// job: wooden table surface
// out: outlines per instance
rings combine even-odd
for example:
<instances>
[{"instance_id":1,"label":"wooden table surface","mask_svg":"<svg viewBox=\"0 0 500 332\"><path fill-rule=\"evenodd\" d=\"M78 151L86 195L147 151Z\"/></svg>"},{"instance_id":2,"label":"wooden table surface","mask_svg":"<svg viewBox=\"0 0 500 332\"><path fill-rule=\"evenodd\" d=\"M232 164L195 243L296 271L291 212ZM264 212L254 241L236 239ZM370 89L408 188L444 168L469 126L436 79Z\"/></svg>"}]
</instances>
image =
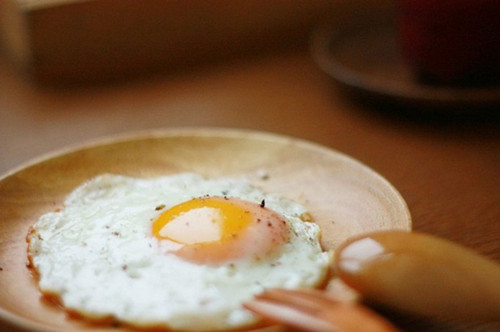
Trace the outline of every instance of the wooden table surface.
<instances>
[{"instance_id":1,"label":"wooden table surface","mask_svg":"<svg viewBox=\"0 0 500 332\"><path fill-rule=\"evenodd\" d=\"M389 180L401 193L408 205L413 218L414 230L426 232L452 240L500 262L500 132L497 119L476 122L473 118L456 120L451 113L443 118L412 117L399 115L397 110L388 111L347 97L315 66L304 43L295 47L194 67L186 71L169 72L112 83L72 88L40 86L19 75L4 58L0 58L0 173L4 173L36 157L68 146L81 144L100 137L140 130L190 126L210 126L255 129L303 138L345 153L366 164ZM416 318L389 314L407 330L425 328L432 330L480 330L489 330L489 326L438 323Z\"/></svg>"}]
</instances>

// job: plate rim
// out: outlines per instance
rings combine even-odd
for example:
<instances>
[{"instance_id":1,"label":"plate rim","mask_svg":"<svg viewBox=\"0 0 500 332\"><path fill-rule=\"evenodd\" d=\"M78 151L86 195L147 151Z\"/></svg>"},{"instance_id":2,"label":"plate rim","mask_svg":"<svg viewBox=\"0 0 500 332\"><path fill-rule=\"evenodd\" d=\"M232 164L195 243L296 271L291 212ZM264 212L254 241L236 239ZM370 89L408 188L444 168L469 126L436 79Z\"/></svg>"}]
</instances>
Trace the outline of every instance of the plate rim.
<instances>
[{"instance_id":1,"label":"plate rim","mask_svg":"<svg viewBox=\"0 0 500 332\"><path fill-rule=\"evenodd\" d=\"M360 20L354 19L350 22L345 24L330 21L319 24L313 29L309 43L309 52L314 62L320 70L342 87L347 88L364 97L369 97L389 103L402 106L413 106L424 112L426 107L434 109L449 109L470 107L475 108L493 108L500 103L500 86L496 86L481 88L456 88L444 86L427 86L415 84L415 90L399 88L396 81L384 79L387 84L381 85L376 85L371 82L368 75L356 69L342 64L331 54L330 49L333 44L344 37L365 31L372 25L364 23ZM381 31L391 30L394 34L395 25L394 18L385 12L377 12L364 18L379 23L374 29ZM401 58L401 64L409 70L408 66Z\"/></svg>"}]
</instances>

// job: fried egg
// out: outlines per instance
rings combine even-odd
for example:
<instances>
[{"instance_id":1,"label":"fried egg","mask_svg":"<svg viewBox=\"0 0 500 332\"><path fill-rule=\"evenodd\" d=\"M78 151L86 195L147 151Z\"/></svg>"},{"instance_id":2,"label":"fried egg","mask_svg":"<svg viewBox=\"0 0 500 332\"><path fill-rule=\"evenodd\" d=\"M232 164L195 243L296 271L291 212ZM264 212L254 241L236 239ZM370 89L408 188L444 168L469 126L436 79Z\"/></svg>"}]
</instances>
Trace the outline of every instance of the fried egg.
<instances>
[{"instance_id":1,"label":"fried egg","mask_svg":"<svg viewBox=\"0 0 500 332\"><path fill-rule=\"evenodd\" d=\"M184 173L154 178L137 178L108 174L101 175L88 181L69 194L60 210L44 214L32 227L27 237L29 262L37 273L41 293L55 297L68 311L77 313L92 320L109 319L137 327L160 327L185 330L220 330L244 327L257 323L259 318L242 307L242 303L268 288L292 288L315 287L325 279L331 258L330 253L322 251L319 240L320 230L315 223L302 220L308 211L303 205L277 195L266 193L243 178L227 178L207 179L197 174Z\"/></svg>"}]
</instances>

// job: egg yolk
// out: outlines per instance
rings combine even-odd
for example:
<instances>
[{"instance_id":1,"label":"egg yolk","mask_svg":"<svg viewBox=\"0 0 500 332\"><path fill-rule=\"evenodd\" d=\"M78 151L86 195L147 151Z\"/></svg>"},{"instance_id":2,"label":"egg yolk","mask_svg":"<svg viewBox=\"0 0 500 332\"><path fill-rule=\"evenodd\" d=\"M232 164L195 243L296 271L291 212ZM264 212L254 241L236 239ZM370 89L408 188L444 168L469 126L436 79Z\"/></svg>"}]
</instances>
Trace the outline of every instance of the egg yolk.
<instances>
[{"instance_id":1,"label":"egg yolk","mask_svg":"<svg viewBox=\"0 0 500 332\"><path fill-rule=\"evenodd\" d=\"M221 197L205 197L187 201L172 207L161 214L154 222L152 226L153 235L161 240L172 241L183 245L173 253L186 260L197 263L215 265L229 261L247 258L259 260L278 252L282 244L289 241L289 228L282 216L260 204L250 202L235 198Z\"/></svg>"}]
</instances>

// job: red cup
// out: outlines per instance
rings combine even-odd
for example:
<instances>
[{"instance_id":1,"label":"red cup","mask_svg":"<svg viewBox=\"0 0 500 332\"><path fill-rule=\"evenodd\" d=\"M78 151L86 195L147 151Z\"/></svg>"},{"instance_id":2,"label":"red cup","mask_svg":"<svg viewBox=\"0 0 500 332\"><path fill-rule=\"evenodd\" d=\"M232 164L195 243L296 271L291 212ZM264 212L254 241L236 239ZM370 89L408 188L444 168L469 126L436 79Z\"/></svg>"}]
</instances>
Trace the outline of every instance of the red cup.
<instances>
[{"instance_id":1,"label":"red cup","mask_svg":"<svg viewBox=\"0 0 500 332\"><path fill-rule=\"evenodd\" d=\"M500 83L500 0L398 0L398 29L402 55L414 71L418 79L425 83L451 85L495 85Z\"/></svg>"}]
</instances>

